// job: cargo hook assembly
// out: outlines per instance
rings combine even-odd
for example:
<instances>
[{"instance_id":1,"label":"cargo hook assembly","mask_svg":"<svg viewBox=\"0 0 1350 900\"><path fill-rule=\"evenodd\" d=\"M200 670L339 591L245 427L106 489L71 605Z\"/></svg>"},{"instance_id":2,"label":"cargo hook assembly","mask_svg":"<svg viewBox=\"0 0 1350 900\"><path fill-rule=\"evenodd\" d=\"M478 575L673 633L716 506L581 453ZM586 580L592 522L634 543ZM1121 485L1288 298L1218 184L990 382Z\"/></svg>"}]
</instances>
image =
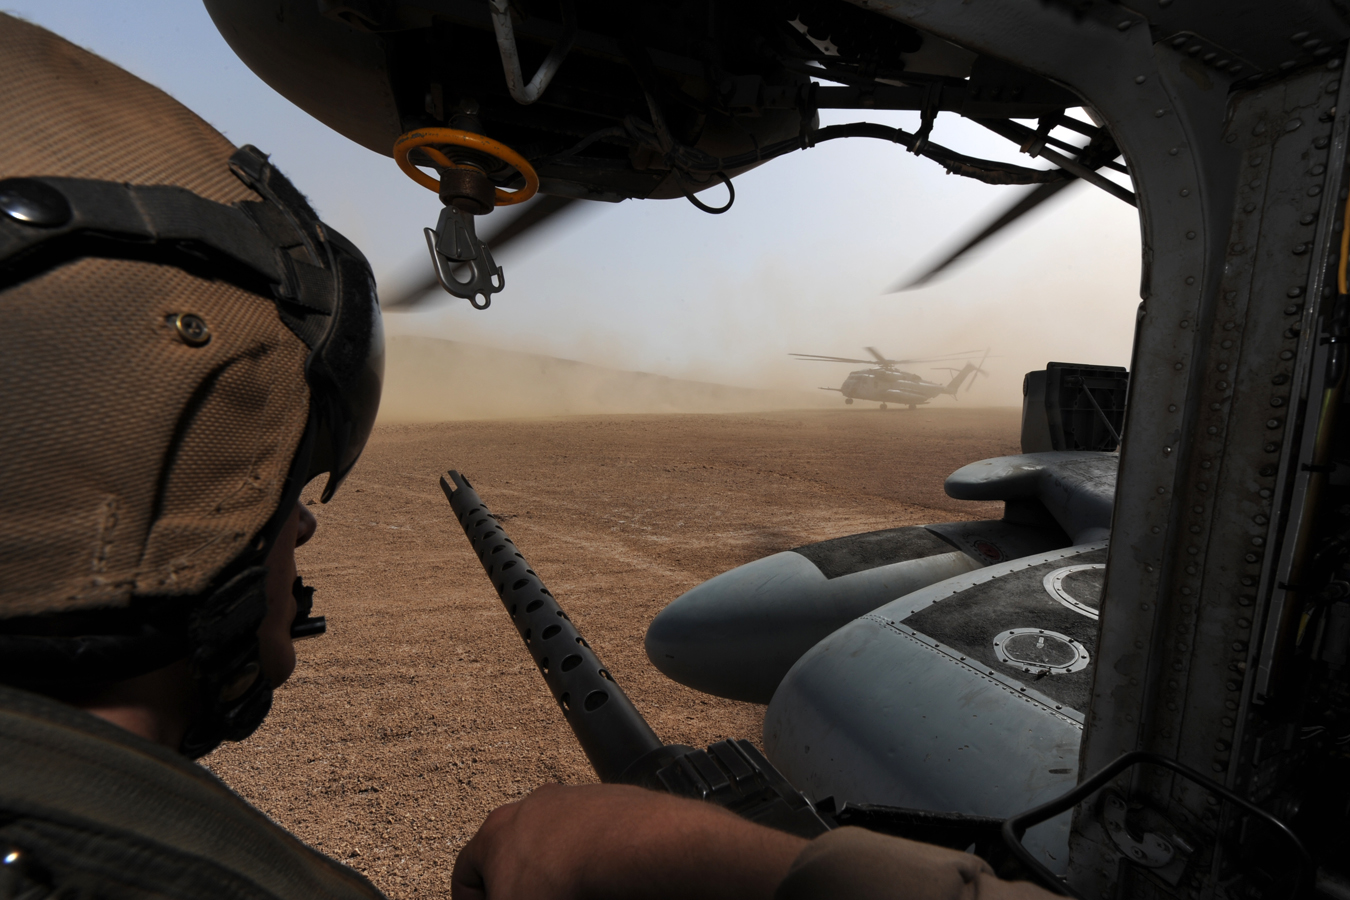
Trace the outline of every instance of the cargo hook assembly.
<instances>
[{"instance_id":1,"label":"cargo hook assembly","mask_svg":"<svg viewBox=\"0 0 1350 900\"><path fill-rule=\"evenodd\" d=\"M394 159L405 174L424 187L437 192L445 206L435 228L423 229L440 284L451 295L469 300L476 309L487 309L491 295L504 288L504 275L495 262L487 245L481 242L475 233L474 216L490 213L496 206L514 205L529 199L538 191L539 179L531 164L511 148L475 132L446 128L425 128L405 133L396 140L393 150ZM524 179L524 187L509 191L495 186L484 171L495 162L511 167ZM455 278L455 272L463 266L471 271L466 281ZM419 165L437 168L439 180L420 169ZM414 151L420 155L415 163L412 157Z\"/></svg>"}]
</instances>

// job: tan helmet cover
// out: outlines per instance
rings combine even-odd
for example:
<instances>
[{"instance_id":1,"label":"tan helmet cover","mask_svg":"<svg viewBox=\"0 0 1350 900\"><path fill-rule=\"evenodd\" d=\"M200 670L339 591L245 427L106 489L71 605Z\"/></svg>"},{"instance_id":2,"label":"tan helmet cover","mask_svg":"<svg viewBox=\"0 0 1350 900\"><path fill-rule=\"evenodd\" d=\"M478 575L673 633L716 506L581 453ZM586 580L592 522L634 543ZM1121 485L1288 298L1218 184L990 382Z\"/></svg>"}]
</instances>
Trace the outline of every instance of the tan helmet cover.
<instances>
[{"instance_id":1,"label":"tan helmet cover","mask_svg":"<svg viewBox=\"0 0 1350 900\"><path fill-rule=\"evenodd\" d=\"M307 348L282 322L271 299L173 268L146 262L84 258L0 292L0 618L128 604L133 596L194 595L254 543L282 501L283 486L306 426L310 393L303 374ZM27 22L0 14L0 177L58 176L184 187L218 203L260 199L226 167L235 148L217 131L165 93L89 52ZM181 336L173 321L179 313L200 316L209 330L210 342L195 346Z\"/></svg>"}]
</instances>

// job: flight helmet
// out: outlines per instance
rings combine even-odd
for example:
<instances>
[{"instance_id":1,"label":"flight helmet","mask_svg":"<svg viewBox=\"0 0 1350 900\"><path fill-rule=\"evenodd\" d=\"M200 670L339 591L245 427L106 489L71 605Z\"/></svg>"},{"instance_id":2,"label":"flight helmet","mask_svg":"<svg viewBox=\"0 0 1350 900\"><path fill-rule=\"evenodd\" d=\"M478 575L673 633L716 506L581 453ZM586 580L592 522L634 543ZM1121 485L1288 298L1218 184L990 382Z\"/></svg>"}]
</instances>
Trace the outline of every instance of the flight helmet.
<instances>
[{"instance_id":1,"label":"flight helmet","mask_svg":"<svg viewBox=\"0 0 1350 900\"><path fill-rule=\"evenodd\" d=\"M237 147L175 99L99 57L21 19L0 15L0 309L0 682L60 697L146 673L186 657L198 696L195 717L181 749L193 758L254 731L270 707L272 686L259 666L257 629L266 611L264 559L307 482L326 473L325 502L351 470L373 426L383 378L383 336L372 271L357 247L319 220L306 200L256 147Z\"/></svg>"}]
</instances>

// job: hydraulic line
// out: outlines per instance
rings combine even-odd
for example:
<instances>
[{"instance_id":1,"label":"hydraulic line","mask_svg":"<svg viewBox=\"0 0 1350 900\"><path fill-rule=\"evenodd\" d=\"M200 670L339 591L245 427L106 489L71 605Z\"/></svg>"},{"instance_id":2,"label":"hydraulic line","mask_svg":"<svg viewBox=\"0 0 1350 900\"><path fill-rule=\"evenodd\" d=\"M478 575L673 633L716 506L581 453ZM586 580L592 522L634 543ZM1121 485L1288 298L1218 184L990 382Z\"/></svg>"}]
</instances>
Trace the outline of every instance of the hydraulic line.
<instances>
[{"instance_id":1,"label":"hydraulic line","mask_svg":"<svg viewBox=\"0 0 1350 900\"><path fill-rule=\"evenodd\" d=\"M1099 188L1133 206L1137 206L1137 201L1134 193L1099 174L1091 168L1046 147L1042 146L1037 153L1063 170ZM978 124L1009 140L1022 145L1023 152L1027 152L1028 143L1036 136L1034 131L1012 121L980 118L971 118Z\"/></svg>"},{"instance_id":2,"label":"hydraulic line","mask_svg":"<svg viewBox=\"0 0 1350 900\"><path fill-rule=\"evenodd\" d=\"M490 11L501 57L508 89L513 99L523 105L530 105L540 98L573 46L577 33L575 10L571 0L563 0L562 11L566 32L562 41L555 45L528 84L524 82L519 52L515 38L508 0L489 0Z\"/></svg>"},{"instance_id":3,"label":"hydraulic line","mask_svg":"<svg viewBox=\"0 0 1350 900\"><path fill-rule=\"evenodd\" d=\"M901 129L875 123L860 122L823 127L811 133L804 139L795 137L767 145L757 150L728 157L715 157L692 148L680 146L672 152L672 167L678 167L688 175L716 176L721 172L765 162L786 154L832 140L853 137L887 140L911 149L917 141L916 135ZM939 163L950 173L972 178L990 184L1039 184L1069 180L1070 174L1060 169L1041 170L967 156L930 141L920 146L919 155ZM564 161L598 140L623 139L626 143L646 145L661 153L654 135L645 134L631 123L627 126L613 126L593 133L571 148L538 162L543 165Z\"/></svg>"}]
</instances>

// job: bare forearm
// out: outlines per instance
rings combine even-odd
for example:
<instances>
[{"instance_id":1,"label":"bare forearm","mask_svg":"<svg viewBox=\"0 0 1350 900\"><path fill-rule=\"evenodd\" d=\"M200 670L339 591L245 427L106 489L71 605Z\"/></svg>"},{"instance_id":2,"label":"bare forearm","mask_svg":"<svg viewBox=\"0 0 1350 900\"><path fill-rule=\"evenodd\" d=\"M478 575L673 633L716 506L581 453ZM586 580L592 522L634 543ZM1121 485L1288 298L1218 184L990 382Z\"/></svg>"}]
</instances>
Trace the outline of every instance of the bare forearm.
<instances>
[{"instance_id":1,"label":"bare forearm","mask_svg":"<svg viewBox=\"0 0 1350 900\"><path fill-rule=\"evenodd\" d=\"M535 900L561 900L641 897L657 900L664 898L770 898L807 841L753 824L714 806L628 787L606 785L574 787L546 786L520 802L495 811L456 862L453 886L455 900L531 898Z\"/></svg>"},{"instance_id":2,"label":"bare forearm","mask_svg":"<svg viewBox=\"0 0 1350 900\"><path fill-rule=\"evenodd\" d=\"M641 887L640 895L649 898L770 898L807 841L753 824L723 810L693 801L678 801L644 819L637 827L613 833L614 855L600 861L597 877L586 879L593 890L613 885L614 891L601 890L588 896L632 897L632 887Z\"/></svg>"}]
</instances>

